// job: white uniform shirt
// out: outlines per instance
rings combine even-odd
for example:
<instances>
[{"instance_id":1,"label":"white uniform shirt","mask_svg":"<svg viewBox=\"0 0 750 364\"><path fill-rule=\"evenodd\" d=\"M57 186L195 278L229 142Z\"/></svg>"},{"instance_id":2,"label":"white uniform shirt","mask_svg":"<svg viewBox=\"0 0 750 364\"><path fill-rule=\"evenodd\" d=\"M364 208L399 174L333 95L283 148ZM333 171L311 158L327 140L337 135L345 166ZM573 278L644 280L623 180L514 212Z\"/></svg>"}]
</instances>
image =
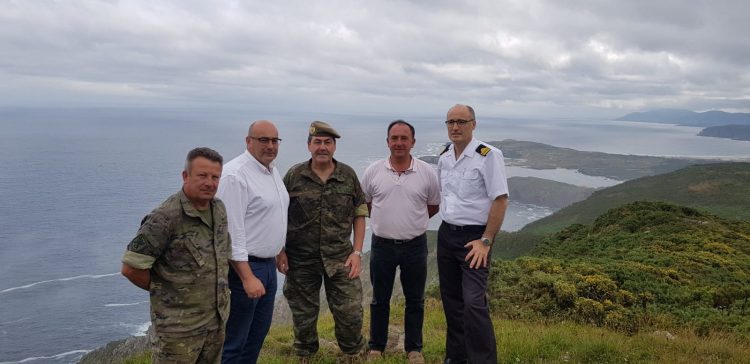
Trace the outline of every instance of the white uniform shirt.
<instances>
[{"instance_id":1,"label":"white uniform shirt","mask_svg":"<svg viewBox=\"0 0 750 364\"><path fill-rule=\"evenodd\" d=\"M429 217L426 205L438 205L440 201L440 189L436 173L432 166L421 160L413 158L410 167L400 175L393 169L388 158L372 163L364 173L361 183L367 202L372 204L370 215L370 225L374 234L380 237L391 239L410 240L424 233L427 229Z\"/></svg>"},{"instance_id":2,"label":"white uniform shirt","mask_svg":"<svg viewBox=\"0 0 750 364\"><path fill-rule=\"evenodd\" d=\"M450 148L438 158L438 171L441 189L440 215L443 221L455 225L486 225L491 205L497 197L508 194L508 189L503 156L500 150L473 138L456 160L453 144ZM481 143L491 149L487 156L481 156L476 150Z\"/></svg>"},{"instance_id":3,"label":"white uniform shirt","mask_svg":"<svg viewBox=\"0 0 750 364\"><path fill-rule=\"evenodd\" d=\"M228 227L232 242L232 261L248 261L248 255L260 258L268 258L276 256L284 246L286 239L289 197L282 180L275 165L271 164L270 171L253 157L249 152L245 152L227 163L223 168L221 179L216 196L220 198L226 206Z\"/></svg>"}]
</instances>

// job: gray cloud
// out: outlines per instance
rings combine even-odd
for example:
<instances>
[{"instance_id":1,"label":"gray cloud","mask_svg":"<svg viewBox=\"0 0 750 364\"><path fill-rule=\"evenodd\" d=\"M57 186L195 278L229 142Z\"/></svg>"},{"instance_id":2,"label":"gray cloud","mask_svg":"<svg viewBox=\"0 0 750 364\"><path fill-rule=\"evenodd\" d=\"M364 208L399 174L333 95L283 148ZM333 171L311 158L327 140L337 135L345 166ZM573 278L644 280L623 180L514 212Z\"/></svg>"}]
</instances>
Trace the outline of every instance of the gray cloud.
<instances>
[{"instance_id":1,"label":"gray cloud","mask_svg":"<svg viewBox=\"0 0 750 364\"><path fill-rule=\"evenodd\" d=\"M0 17L0 106L187 105L312 109L341 112L403 112L429 115L456 102L467 102L496 115L616 116L624 112L657 107L681 107L699 110L719 107L731 111L750 111L750 32L745 16L750 12L750 3L743 1L551 1L486 1L284 2L122 1L6 2Z\"/></svg>"}]
</instances>

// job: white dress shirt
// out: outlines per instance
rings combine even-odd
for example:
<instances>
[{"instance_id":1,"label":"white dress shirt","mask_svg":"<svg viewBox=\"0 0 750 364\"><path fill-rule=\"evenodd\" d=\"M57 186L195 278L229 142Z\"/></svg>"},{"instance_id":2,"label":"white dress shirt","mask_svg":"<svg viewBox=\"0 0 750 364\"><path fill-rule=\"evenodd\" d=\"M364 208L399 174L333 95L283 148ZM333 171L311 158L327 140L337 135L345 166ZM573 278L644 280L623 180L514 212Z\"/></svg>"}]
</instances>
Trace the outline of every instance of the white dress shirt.
<instances>
[{"instance_id":1,"label":"white dress shirt","mask_svg":"<svg viewBox=\"0 0 750 364\"><path fill-rule=\"evenodd\" d=\"M500 150L476 139L472 139L457 159L455 158L454 145L452 144L447 151L440 156L438 162L438 170L441 192L440 215L443 221L455 225L486 225L492 203L497 197L508 194L508 189L503 155ZM476 150L481 143L491 149L485 157L480 154Z\"/></svg>"},{"instance_id":2,"label":"white dress shirt","mask_svg":"<svg viewBox=\"0 0 750 364\"><path fill-rule=\"evenodd\" d=\"M276 256L281 250L285 244L287 228L287 212L289 204L289 197L282 180L274 163L270 164L270 170L255 159L249 152L245 152L224 165L220 182L216 195L225 203L227 213L228 227L232 242L232 261L247 261L249 256L261 258L268 258Z\"/></svg>"},{"instance_id":3,"label":"white dress shirt","mask_svg":"<svg viewBox=\"0 0 750 364\"><path fill-rule=\"evenodd\" d=\"M438 205L440 201L440 189L435 170L427 163L413 157L410 166L404 173L400 174L393 169L388 158L373 163L365 170L361 183L367 202L372 204L372 209L370 215L370 225L374 234L380 237L389 239L410 240L424 233L427 229L429 217L426 205Z\"/></svg>"}]
</instances>

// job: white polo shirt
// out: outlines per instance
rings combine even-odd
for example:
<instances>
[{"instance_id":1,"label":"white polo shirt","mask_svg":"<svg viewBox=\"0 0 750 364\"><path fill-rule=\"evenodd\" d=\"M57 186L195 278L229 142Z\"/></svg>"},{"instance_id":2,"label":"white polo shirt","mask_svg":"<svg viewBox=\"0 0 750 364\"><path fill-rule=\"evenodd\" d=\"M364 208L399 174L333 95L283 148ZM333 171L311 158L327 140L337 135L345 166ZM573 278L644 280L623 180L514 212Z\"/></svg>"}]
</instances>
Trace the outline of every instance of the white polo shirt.
<instances>
[{"instance_id":1,"label":"white polo shirt","mask_svg":"<svg viewBox=\"0 0 750 364\"><path fill-rule=\"evenodd\" d=\"M472 139L457 160L454 156L454 144L450 145L449 149L438 158L438 170L441 192L440 215L443 221L455 225L486 225L491 205L497 197L508 194L508 188L503 155L500 150L476 139ZM476 150L482 144L491 149L484 157Z\"/></svg>"},{"instance_id":2,"label":"white polo shirt","mask_svg":"<svg viewBox=\"0 0 750 364\"><path fill-rule=\"evenodd\" d=\"M436 172L430 164L413 157L409 168L400 175L393 169L388 158L374 162L366 170L361 180L362 189L365 193L366 201L372 204L370 215L370 225L373 233L380 237L389 239L410 240L424 233L427 229L429 217L426 205L438 205L440 201L440 191Z\"/></svg>"},{"instance_id":3,"label":"white polo shirt","mask_svg":"<svg viewBox=\"0 0 750 364\"><path fill-rule=\"evenodd\" d=\"M286 189L274 163L271 163L270 171L258 161L247 151L224 165L220 182L216 196L220 198L225 204L227 213L228 227L232 242L232 260L239 261L248 261L248 255L260 258L268 258L276 256L284 246L286 239L289 197Z\"/></svg>"}]
</instances>

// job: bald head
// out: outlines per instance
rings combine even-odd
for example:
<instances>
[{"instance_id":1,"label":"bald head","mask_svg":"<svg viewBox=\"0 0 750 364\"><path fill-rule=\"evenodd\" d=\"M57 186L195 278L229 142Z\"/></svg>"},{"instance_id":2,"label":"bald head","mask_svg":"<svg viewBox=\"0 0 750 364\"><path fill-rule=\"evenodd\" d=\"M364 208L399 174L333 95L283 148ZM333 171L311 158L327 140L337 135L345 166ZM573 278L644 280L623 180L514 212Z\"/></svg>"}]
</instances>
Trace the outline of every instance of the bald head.
<instances>
[{"instance_id":1,"label":"bald head","mask_svg":"<svg viewBox=\"0 0 750 364\"><path fill-rule=\"evenodd\" d=\"M275 126L272 121L266 120L257 120L250 124L248 131L248 136L255 136L254 132L268 131L272 131L278 134L278 132Z\"/></svg>"},{"instance_id":2,"label":"bald head","mask_svg":"<svg viewBox=\"0 0 750 364\"><path fill-rule=\"evenodd\" d=\"M468 112L471 117L470 119L473 120L475 119L475 114L474 110L471 106L462 104L457 104L455 105L449 109L448 113L450 116L451 112L455 112L454 111L460 112L460 111L464 112Z\"/></svg>"}]
</instances>

